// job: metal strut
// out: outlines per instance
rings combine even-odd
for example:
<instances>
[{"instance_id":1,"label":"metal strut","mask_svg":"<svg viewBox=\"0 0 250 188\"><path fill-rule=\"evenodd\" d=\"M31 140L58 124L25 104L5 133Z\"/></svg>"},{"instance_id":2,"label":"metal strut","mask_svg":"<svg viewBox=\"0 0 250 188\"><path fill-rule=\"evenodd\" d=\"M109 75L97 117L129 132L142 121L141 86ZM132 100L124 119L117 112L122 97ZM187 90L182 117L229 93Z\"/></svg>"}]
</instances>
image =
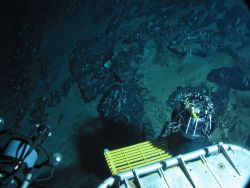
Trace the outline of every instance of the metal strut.
<instances>
[{"instance_id":1,"label":"metal strut","mask_svg":"<svg viewBox=\"0 0 250 188\"><path fill-rule=\"evenodd\" d=\"M219 150L221 151L224 156L235 170L238 174L240 177L241 175L241 174L239 170L236 166L236 165L233 161L231 157L230 157L223 144L224 143L219 143L218 146L219 146Z\"/></svg>"},{"instance_id":2,"label":"metal strut","mask_svg":"<svg viewBox=\"0 0 250 188\"><path fill-rule=\"evenodd\" d=\"M171 188L170 187L167 180L162 168L158 168L158 171L160 175L164 180L164 182L167 187L167 188Z\"/></svg>"},{"instance_id":3,"label":"metal strut","mask_svg":"<svg viewBox=\"0 0 250 188\"><path fill-rule=\"evenodd\" d=\"M178 158L179 163L182 170L189 181L194 188L196 188L196 186L192 178L190 173L189 173L185 163L184 160L183 161L181 154Z\"/></svg>"}]
</instances>

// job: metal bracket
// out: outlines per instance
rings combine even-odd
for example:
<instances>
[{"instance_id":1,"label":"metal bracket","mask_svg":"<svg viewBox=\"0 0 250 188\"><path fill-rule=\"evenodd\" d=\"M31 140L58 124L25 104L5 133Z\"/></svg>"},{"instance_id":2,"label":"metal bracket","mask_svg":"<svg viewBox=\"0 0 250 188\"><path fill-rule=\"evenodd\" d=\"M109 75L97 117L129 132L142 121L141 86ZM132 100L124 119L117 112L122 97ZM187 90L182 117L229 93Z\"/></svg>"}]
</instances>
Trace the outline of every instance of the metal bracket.
<instances>
[{"instance_id":1,"label":"metal bracket","mask_svg":"<svg viewBox=\"0 0 250 188\"><path fill-rule=\"evenodd\" d=\"M238 174L240 177L241 175L241 174L239 170L236 166L236 165L233 161L231 157L230 157L223 144L224 143L219 143L218 146L219 146L219 150L221 151L224 156L235 170Z\"/></svg>"},{"instance_id":2,"label":"metal bracket","mask_svg":"<svg viewBox=\"0 0 250 188\"><path fill-rule=\"evenodd\" d=\"M142 188L142 184L141 184L139 176L136 169L133 169L132 171L135 179L138 186L138 188Z\"/></svg>"},{"instance_id":3,"label":"metal bracket","mask_svg":"<svg viewBox=\"0 0 250 188\"><path fill-rule=\"evenodd\" d=\"M189 173L185 163L181 155L179 155L178 160L179 163L182 170L189 181L194 188L196 188L196 186L192 178L190 173Z\"/></svg>"},{"instance_id":4,"label":"metal bracket","mask_svg":"<svg viewBox=\"0 0 250 188\"><path fill-rule=\"evenodd\" d=\"M158 168L158 170L157 168L158 172L160 175L164 180L165 185L169 188L170 188L169 184L168 183L165 175L162 169L163 168Z\"/></svg>"},{"instance_id":5,"label":"metal bracket","mask_svg":"<svg viewBox=\"0 0 250 188\"><path fill-rule=\"evenodd\" d=\"M215 179L217 183L218 183L221 188L222 188L222 186L219 180L216 176L215 174L208 163L204 155L201 155L200 158L203 163L208 169Z\"/></svg>"},{"instance_id":6,"label":"metal bracket","mask_svg":"<svg viewBox=\"0 0 250 188\"><path fill-rule=\"evenodd\" d=\"M128 179L125 179L124 182L126 188L131 188L131 186L129 184Z\"/></svg>"}]
</instances>

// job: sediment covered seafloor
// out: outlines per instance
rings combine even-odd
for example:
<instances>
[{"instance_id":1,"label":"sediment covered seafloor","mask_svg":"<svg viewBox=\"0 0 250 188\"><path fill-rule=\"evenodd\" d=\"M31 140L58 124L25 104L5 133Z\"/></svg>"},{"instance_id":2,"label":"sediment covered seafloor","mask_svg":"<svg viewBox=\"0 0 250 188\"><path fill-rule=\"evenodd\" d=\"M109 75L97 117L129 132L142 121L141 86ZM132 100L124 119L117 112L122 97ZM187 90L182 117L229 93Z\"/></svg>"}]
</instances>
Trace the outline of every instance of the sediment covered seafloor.
<instances>
[{"instance_id":1,"label":"sediment covered seafloor","mask_svg":"<svg viewBox=\"0 0 250 188\"><path fill-rule=\"evenodd\" d=\"M35 2L12 4L14 10L12 16L12 22L7 24L9 29L6 35L2 35L3 41L2 51L1 88L0 115L5 118L8 126L17 126L28 130L36 123L40 121L46 121L50 124L53 136L46 141L45 145L52 152L60 152L63 157L63 162L56 170L52 179L43 185L49 187L95 187L107 175L106 168L102 155L104 148L114 148L138 142L147 139L153 139L160 135L163 125L170 119L171 111L183 94L190 92L199 92L210 96L214 104L218 126L212 136L214 140L237 144L250 149L250 133L249 129L250 109L250 17L249 9L242 2L225 0L213 1L114 1L110 0L98 1L81 1L77 0L53 1L40 0Z\"/></svg>"}]
</instances>

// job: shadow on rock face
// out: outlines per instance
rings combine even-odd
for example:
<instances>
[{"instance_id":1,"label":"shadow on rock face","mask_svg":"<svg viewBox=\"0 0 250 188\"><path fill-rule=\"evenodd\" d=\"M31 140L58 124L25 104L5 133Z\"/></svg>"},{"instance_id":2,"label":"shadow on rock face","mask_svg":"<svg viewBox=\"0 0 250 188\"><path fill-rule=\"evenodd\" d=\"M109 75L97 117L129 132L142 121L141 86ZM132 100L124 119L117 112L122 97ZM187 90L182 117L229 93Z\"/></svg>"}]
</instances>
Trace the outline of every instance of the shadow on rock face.
<instances>
[{"instance_id":1,"label":"shadow on rock face","mask_svg":"<svg viewBox=\"0 0 250 188\"><path fill-rule=\"evenodd\" d=\"M168 146L168 148L172 155L175 156L180 155L178 154L183 154L194 151L195 150L209 146L211 143L205 138L188 139L184 137L181 134L175 133L171 135L167 138Z\"/></svg>"},{"instance_id":2,"label":"shadow on rock face","mask_svg":"<svg viewBox=\"0 0 250 188\"><path fill-rule=\"evenodd\" d=\"M131 139L131 134L137 132L138 136L138 130L132 129L130 127L126 127L126 129L121 129L121 124L117 125L117 122L109 121L110 125L109 129L104 129L102 123L99 119L93 119L83 123L79 129L75 139L75 144L78 155L79 161L80 159L81 168L93 174L102 179L103 179L109 176L108 167L105 160L104 155L104 149L108 149L111 150L119 148L125 146L127 146L138 141ZM112 132L108 132L108 130L112 130ZM127 123L126 126L130 126ZM119 136L119 138L116 137Z\"/></svg>"},{"instance_id":3,"label":"shadow on rock face","mask_svg":"<svg viewBox=\"0 0 250 188\"><path fill-rule=\"evenodd\" d=\"M143 141L148 137L149 131L142 127L142 126L138 126L134 124L125 122L120 119L122 121L117 121L117 119L105 118L107 119L102 119L102 122L104 126L104 133L109 139L112 144L113 147L116 148L122 147L138 143ZM145 124L145 122L143 126L146 126Z\"/></svg>"},{"instance_id":4,"label":"shadow on rock face","mask_svg":"<svg viewBox=\"0 0 250 188\"><path fill-rule=\"evenodd\" d=\"M80 162L83 169L96 175L101 178L108 177L108 169L105 161L104 154L104 149L108 147L109 147L110 143L109 142L103 133L101 124L100 123L99 119L93 119L83 123L81 127L79 128L78 133L75 139L76 150L77 150Z\"/></svg>"},{"instance_id":5,"label":"shadow on rock face","mask_svg":"<svg viewBox=\"0 0 250 188\"><path fill-rule=\"evenodd\" d=\"M87 187L92 188L96 187L101 183L101 179L100 179L93 174L91 174L85 170L79 165L75 165L71 166L59 169L56 169L51 179L47 181L41 182L37 182L32 184L31 187L41 188L54 187L52 188L63 187Z\"/></svg>"},{"instance_id":6,"label":"shadow on rock face","mask_svg":"<svg viewBox=\"0 0 250 188\"><path fill-rule=\"evenodd\" d=\"M106 162L104 156L104 148L110 148L110 142L106 138L102 130L102 126L99 119L91 119L84 122L82 122L78 129L74 140L76 151L78 155L78 160L73 165L56 169L51 179L51 180L40 183L35 183L33 187L93 187L97 187L101 182L101 181L110 176Z\"/></svg>"},{"instance_id":7,"label":"shadow on rock face","mask_svg":"<svg viewBox=\"0 0 250 188\"><path fill-rule=\"evenodd\" d=\"M243 2L245 3L249 10L250 8L250 0L244 0Z\"/></svg>"}]
</instances>

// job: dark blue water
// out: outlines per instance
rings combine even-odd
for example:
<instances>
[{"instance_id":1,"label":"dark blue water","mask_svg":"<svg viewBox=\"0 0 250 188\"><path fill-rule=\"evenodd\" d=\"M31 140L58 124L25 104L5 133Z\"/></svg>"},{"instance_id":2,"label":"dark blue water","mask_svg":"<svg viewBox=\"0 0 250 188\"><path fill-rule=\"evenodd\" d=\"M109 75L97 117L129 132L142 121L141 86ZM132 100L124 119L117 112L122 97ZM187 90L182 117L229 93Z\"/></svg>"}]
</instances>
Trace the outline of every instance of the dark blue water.
<instances>
[{"instance_id":1,"label":"dark blue water","mask_svg":"<svg viewBox=\"0 0 250 188\"><path fill-rule=\"evenodd\" d=\"M250 149L250 133L248 124L250 117L250 11L244 2L231 0L179 1L164 0L148 1L125 1L120 0L88 1L71 0L55 1L38 0L8 3L3 4L1 32L0 105L0 116L4 118L7 127L20 127L28 131L38 122L48 122L52 131L52 137L47 139L45 146L52 152L60 152L63 157L62 163L56 170L52 179L45 183L49 187L94 187L108 174L102 154L104 148L116 148L160 136L164 125L171 120L171 112L185 93L200 93L210 97L213 103L217 125L212 134L214 142L220 141L237 144Z\"/></svg>"}]
</instances>

